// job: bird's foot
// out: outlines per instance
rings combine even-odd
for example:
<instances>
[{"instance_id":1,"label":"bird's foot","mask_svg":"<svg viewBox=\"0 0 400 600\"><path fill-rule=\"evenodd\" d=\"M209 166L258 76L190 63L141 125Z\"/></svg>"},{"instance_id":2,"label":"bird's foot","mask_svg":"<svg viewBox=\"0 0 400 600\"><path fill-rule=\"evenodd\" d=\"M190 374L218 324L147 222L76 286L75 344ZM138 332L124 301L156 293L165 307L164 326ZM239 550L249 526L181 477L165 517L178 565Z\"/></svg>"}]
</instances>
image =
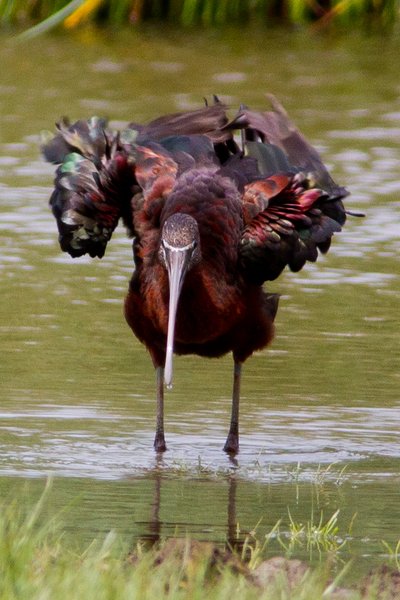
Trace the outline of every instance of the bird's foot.
<instances>
[{"instance_id":1,"label":"bird's foot","mask_svg":"<svg viewBox=\"0 0 400 600\"><path fill-rule=\"evenodd\" d=\"M155 439L154 442L154 448L157 453L161 453L166 451L167 449L164 436L164 433L156 433Z\"/></svg>"},{"instance_id":2,"label":"bird's foot","mask_svg":"<svg viewBox=\"0 0 400 600\"><path fill-rule=\"evenodd\" d=\"M229 433L225 444L223 449L227 454L232 455L236 455L239 451L239 440L238 435L233 433Z\"/></svg>"}]
</instances>

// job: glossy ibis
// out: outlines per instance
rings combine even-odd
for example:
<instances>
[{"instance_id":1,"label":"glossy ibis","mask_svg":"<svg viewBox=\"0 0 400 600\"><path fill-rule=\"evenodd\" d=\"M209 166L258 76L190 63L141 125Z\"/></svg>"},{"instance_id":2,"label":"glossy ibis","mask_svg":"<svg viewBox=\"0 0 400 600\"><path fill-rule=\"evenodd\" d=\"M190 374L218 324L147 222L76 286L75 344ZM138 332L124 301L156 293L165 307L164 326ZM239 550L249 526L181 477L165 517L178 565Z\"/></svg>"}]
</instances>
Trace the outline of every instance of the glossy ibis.
<instances>
[{"instance_id":1,"label":"glossy ibis","mask_svg":"<svg viewBox=\"0 0 400 600\"><path fill-rule=\"evenodd\" d=\"M173 353L217 357L232 351L234 363L231 423L224 450L235 455L239 446L239 400L242 363L255 351L264 348L272 339L279 296L264 291L264 281L276 279L285 267L298 272L307 261L315 261L319 251L327 252L333 234L341 229L346 216L341 200L348 192L333 181L316 151L289 120L284 110L271 96L272 111L254 112L244 107L230 120L227 115L227 107L216 98L213 104L198 110L164 116L145 125L131 124L121 131L114 131L101 119L80 120L71 125L66 119L58 123L58 133L42 147L46 159L59 165L50 202L58 226L61 249L76 257L87 254L101 258L120 217L132 237L135 267L125 304L126 319L135 334L149 350L156 371L157 387L157 406L155 448L158 453L166 449L164 434L164 385L171 386Z\"/></svg>"}]
</instances>

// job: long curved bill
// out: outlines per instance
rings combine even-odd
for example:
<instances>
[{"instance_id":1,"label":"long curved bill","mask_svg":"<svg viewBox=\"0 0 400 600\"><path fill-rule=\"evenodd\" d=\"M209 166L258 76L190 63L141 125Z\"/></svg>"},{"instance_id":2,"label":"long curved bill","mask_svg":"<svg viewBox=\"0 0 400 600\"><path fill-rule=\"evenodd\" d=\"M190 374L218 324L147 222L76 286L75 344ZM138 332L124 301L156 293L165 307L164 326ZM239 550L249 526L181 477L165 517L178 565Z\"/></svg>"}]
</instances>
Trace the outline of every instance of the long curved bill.
<instances>
[{"instance_id":1,"label":"long curved bill","mask_svg":"<svg viewBox=\"0 0 400 600\"><path fill-rule=\"evenodd\" d=\"M169 305L168 326L167 339L166 358L164 374L164 380L167 387L172 387L173 362L174 342L176 318L177 309L180 293L192 250L192 246L183 248L168 248L168 252L166 258L169 280Z\"/></svg>"}]
</instances>

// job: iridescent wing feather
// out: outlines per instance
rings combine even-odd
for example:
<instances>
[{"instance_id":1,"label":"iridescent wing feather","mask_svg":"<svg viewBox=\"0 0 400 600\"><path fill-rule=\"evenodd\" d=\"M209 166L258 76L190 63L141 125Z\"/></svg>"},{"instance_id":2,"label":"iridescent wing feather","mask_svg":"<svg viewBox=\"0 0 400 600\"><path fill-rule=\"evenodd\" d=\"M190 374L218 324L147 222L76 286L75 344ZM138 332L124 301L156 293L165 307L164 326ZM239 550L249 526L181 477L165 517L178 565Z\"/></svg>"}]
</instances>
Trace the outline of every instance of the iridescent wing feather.
<instances>
[{"instance_id":1,"label":"iridescent wing feather","mask_svg":"<svg viewBox=\"0 0 400 600\"><path fill-rule=\"evenodd\" d=\"M347 217L341 200L349 192L334 182L317 152L289 120L283 108L273 99L273 111L259 113L243 109L227 128L242 129L246 152L258 161L259 179L246 184L242 198L245 225L240 248L240 262L244 275L252 281L259 284L276 278L286 266L295 271L299 271L307 261L317 261L318 251L328 252L333 234L340 231Z\"/></svg>"},{"instance_id":2,"label":"iridescent wing feather","mask_svg":"<svg viewBox=\"0 0 400 600\"><path fill-rule=\"evenodd\" d=\"M258 284L268 279L275 279L286 266L297 272L308 261L315 261L319 251L324 252L328 250L333 233L340 230L346 216L341 200L348 192L333 181L317 152L289 120L282 107L272 98L273 110L265 113L244 109L229 123L226 114L226 107L219 102L199 110L163 116L146 125L131 125L119 133L111 132L103 119L94 118L71 125L66 119L58 124L59 133L42 147L47 160L59 164L56 174L54 191L50 203L58 224L61 248L74 256L88 255L101 257L121 216L131 235L140 235L150 227L156 226L164 203L181 173L197 166L212 166L216 173L234 181L242 197L244 229L239 250L239 264L244 276ZM241 149L232 135L235 130L241 130L244 145Z\"/></svg>"},{"instance_id":3,"label":"iridescent wing feather","mask_svg":"<svg viewBox=\"0 0 400 600\"><path fill-rule=\"evenodd\" d=\"M212 161L215 154L214 148L231 143L234 149L232 133L222 128L228 122L224 105L217 101L212 105L198 110L172 114L157 119L146 125L131 125L119 133L109 130L105 121L96 117L71 124L65 118L57 124L58 133L41 147L46 160L59 165L56 173L54 189L50 202L58 226L61 249L76 257L86 254L101 257L121 216L131 235L136 235L135 220L142 227L147 217L153 222L178 173L190 168L201 159L206 162ZM147 210L136 219L135 211L139 213L143 207Z\"/></svg>"},{"instance_id":4,"label":"iridescent wing feather","mask_svg":"<svg viewBox=\"0 0 400 600\"><path fill-rule=\"evenodd\" d=\"M133 164L126 149L122 147L118 134L114 134L106 129L106 123L101 119L93 118L86 121L82 120L71 125L65 120L58 124L59 133L41 148L47 160L60 164L56 172L54 190L50 199L50 204L58 226L61 249L76 257L87 253L93 257L102 257L108 242L121 216L128 222L129 202L132 195L132 186L134 182Z\"/></svg>"}]
</instances>

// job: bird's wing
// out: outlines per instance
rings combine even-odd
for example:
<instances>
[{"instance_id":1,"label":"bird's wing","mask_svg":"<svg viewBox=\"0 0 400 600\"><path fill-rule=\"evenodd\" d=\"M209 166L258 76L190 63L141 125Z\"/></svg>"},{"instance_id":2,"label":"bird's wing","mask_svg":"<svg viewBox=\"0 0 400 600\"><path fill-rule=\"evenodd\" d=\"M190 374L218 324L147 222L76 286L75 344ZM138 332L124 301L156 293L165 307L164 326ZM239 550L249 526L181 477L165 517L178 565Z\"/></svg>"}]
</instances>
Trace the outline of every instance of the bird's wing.
<instances>
[{"instance_id":1,"label":"bird's wing","mask_svg":"<svg viewBox=\"0 0 400 600\"><path fill-rule=\"evenodd\" d=\"M104 120L95 117L70 124L65 118L57 124L58 133L43 144L42 151L47 161L58 164L50 205L58 224L60 247L74 257L87 253L91 256L102 256L120 217L124 220L130 234L140 237L144 230L157 226L158 216L167 195L171 190L178 172L186 170L198 163L212 162L215 158L215 146L224 146L227 139L233 144L232 131L221 129L227 122L224 104L217 101L212 105L198 110L164 116L146 125L131 125L119 132L111 132Z\"/></svg>"},{"instance_id":2,"label":"bird's wing","mask_svg":"<svg viewBox=\"0 0 400 600\"><path fill-rule=\"evenodd\" d=\"M309 180L302 174L279 174L247 184L243 196L243 210L245 225L239 252L242 267L245 274L252 281L260 284L267 280L273 280L278 276L287 265L292 271L299 271L307 261L316 261L319 250L324 253L328 251L333 233L340 231L345 219L345 212L340 199L331 197L321 189L310 186Z\"/></svg>"},{"instance_id":3,"label":"bird's wing","mask_svg":"<svg viewBox=\"0 0 400 600\"><path fill-rule=\"evenodd\" d=\"M323 253L328 251L333 234L340 230L346 219L346 213L341 200L349 192L334 182L317 152L291 122L278 102L272 97L273 111L261 113L243 109L227 127L241 129L246 153L257 161L259 176L245 186L242 196L245 227L240 246L240 261L245 276L257 283L275 279L287 265L294 271L299 271L307 261L316 261L319 249Z\"/></svg>"},{"instance_id":4,"label":"bird's wing","mask_svg":"<svg viewBox=\"0 0 400 600\"><path fill-rule=\"evenodd\" d=\"M268 94L273 110L265 112L257 112L246 109L241 109L236 117L224 127L230 129L241 129L246 140L246 148L248 153L258 159L260 171L263 175L267 176L280 171L300 171L306 174L317 188L321 188L331 196L344 197L348 194L347 190L334 182L317 151L289 119L287 113L274 96ZM251 143L258 140L265 144Z\"/></svg>"},{"instance_id":5,"label":"bird's wing","mask_svg":"<svg viewBox=\"0 0 400 600\"><path fill-rule=\"evenodd\" d=\"M158 141L170 136L201 135L206 135L215 143L225 142L232 138L230 130L223 127L229 122L226 113L226 106L216 99L214 104L197 110L193 110L166 115L158 118L145 125L138 125L133 123L129 126L138 131L137 143L142 143L149 140Z\"/></svg>"},{"instance_id":6,"label":"bird's wing","mask_svg":"<svg viewBox=\"0 0 400 600\"><path fill-rule=\"evenodd\" d=\"M132 196L132 187L135 182L130 132L121 141L121 136L108 130L104 121L95 117L88 120L81 120L71 125L66 119L57 124L58 134L42 146L43 155L48 161L58 164L50 205L57 222L61 248L72 256L77 257L87 253L91 256L102 256L120 217L129 225L130 200Z\"/></svg>"}]
</instances>

